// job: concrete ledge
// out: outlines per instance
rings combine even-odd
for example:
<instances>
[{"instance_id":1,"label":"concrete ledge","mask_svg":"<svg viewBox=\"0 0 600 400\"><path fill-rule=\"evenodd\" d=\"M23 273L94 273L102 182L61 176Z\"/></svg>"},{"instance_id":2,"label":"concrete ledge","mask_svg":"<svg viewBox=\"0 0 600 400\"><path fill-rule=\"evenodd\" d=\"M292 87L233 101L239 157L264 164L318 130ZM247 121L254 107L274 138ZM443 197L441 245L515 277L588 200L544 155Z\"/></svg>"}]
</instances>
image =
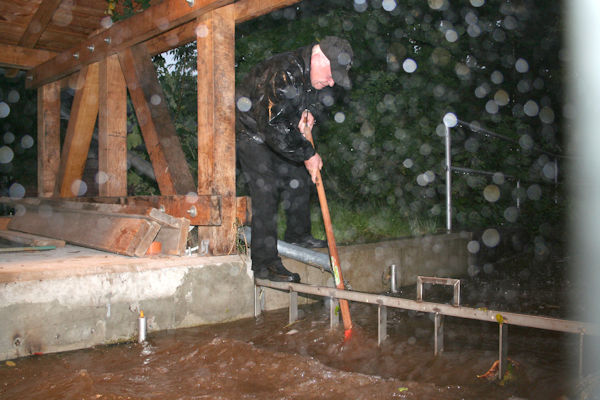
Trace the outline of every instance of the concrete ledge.
<instances>
[{"instance_id":1,"label":"concrete ledge","mask_svg":"<svg viewBox=\"0 0 600 400\"><path fill-rule=\"evenodd\" d=\"M253 296L254 290L253 277L246 261L239 256L131 258L73 246L51 252L19 254L10 253L0 263L0 360L40 353L56 352L127 340L137 337L137 318L141 309L147 315L148 332L224 322L253 316Z\"/></svg>"}]
</instances>

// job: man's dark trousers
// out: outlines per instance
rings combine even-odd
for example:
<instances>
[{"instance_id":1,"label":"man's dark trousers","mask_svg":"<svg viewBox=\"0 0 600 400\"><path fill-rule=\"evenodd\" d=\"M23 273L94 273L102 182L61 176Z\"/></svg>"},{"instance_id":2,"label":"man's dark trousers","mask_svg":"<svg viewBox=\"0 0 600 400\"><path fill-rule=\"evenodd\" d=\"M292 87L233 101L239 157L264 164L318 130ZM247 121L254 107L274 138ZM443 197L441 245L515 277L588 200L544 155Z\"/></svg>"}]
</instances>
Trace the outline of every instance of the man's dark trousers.
<instances>
[{"instance_id":1,"label":"man's dark trousers","mask_svg":"<svg viewBox=\"0 0 600 400\"><path fill-rule=\"evenodd\" d=\"M310 206L309 202L311 183L310 177L303 163L298 163L288 160L273 151L265 143L259 143L244 134L239 136L236 143L237 158L249 187L252 204L252 233L251 237L252 269L256 271L277 261L279 257L277 251L277 216L280 197L286 214L287 222L287 227L284 239L287 242L296 242L309 235L311 230L310 211Z\"/></svg>"}]
</instances>

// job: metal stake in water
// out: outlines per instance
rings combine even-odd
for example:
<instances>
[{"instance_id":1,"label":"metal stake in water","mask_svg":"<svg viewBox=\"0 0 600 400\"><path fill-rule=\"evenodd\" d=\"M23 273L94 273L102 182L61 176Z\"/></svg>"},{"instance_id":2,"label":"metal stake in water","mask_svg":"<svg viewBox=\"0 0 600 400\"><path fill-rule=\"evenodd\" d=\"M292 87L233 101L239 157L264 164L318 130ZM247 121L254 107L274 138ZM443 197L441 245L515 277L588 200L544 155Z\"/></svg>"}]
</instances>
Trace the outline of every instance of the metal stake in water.
<instances>
[{"instance_id":1,"label":"metal stake in water","mask_svg":"<svg viewBox=\"0 0 600 400\"><path fill-rule=\"evenodd\" d=\"M140 311L140 315L138 319L138 331L139 335L138 338L138 342L141 343L145 341L146 339L146 319L144 315L143 311Z\"/></svg>"},{"instance_id":2,"label":"metal stake in water","mask_svg":"<svg viewBox=\"0 0 600 400\"><path fill-rule=\"evenodd\" d=\"M394 293L398 293L397 287L396 270L396 266L397 265L394 264L390 265L390 282L391 292Z\"/></svg>"}]
</instances>

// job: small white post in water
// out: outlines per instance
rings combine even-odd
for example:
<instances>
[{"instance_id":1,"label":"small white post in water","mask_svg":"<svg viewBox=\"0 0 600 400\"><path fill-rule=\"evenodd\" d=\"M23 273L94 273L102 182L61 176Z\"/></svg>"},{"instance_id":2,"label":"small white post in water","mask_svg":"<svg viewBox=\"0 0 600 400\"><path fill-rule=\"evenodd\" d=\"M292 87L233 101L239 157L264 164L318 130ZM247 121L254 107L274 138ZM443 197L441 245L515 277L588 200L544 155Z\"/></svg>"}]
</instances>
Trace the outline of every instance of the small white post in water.
<instances>
[{"instance_id":1,"label":"small white post in water","mask_svg":"<svg viewBox=\"0 0 600 400\"><path fill-rule=\"evenodd\" d=\"M139 335L138 338L138 342L141 343L145 341L146 339L146 319L144 315L143 311L140 311L140 315L138 319L138 331Z\"/></svg>"}]
</instances>

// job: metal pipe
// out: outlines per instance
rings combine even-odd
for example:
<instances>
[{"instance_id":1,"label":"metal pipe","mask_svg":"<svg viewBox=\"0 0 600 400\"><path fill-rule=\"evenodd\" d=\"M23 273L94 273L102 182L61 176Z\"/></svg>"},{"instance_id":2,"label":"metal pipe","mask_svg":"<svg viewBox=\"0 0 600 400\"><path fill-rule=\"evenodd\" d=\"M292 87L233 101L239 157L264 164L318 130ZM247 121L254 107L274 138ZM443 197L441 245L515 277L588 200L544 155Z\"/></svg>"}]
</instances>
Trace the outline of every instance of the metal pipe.
<instances>
[{"instance_id":1,"label":"metal pipe","mask_svg":"<svg viewBox=\"0 0 600 400\"><path fill-rule=\"evenodd\" d=\"M447 232L450 233L452 228L452 220L451 197L451 167L450 136L450 127L445 124L445 146L446 168L446 218Z\"/></svg>"},{"instance_id":2,"label":"metal pipe","mask_svg":"<svg viewBox=\"0 0 600 400\"><path fill-rule=\"evenodd\" d=\"M312 266L318 267L331 274L330 260L328 254L319 252L301 247L279 240L277 242L277 249L280 255L293 259ZM251 242L251 228L246 226L239 237Z\"/></svg>"},{"instance_id":3,"label":"metal pipe","mask_svg":"<svg viewBox=\"0 0 600 400\"><path fill-rule=\"evenodd\" d=\"M563 332L600 336L600 325L590 323L508 312L449 305L445 304L425 302L418 302L414 300L354 291L342 290L336 288L293 283L278 282L260 279L256 279L256 285L287 291L292 290L301 293L309 294L371 304L383 305L391 307L430 313L437 313L448 316L471 319L495 323L499 323L499 319L505 324Z\"/></svg>"},{"instance_id":4,"label":"metal pipe","mask_svg":"<svg viewBox=\"0 0 600 400\"><path fill-rule=\"evenodd\" d=\"M398 293L397 284L396 270L396 266L397 265L394 264L390 265L390 289L392 293Z\"/></svg>"},{"instance_id":5,"label":"metal pipe","mask_svg":"<svg viewBox=\"0 0 600 400\"><path fill-rule=\"evenodd\" d=\"M147 330L146 319L144 315L143 311L140 311L140 315L138 319L138 342L141 343L145 341L146 339L146 334Z\"/></svg>"}]
</instances>

